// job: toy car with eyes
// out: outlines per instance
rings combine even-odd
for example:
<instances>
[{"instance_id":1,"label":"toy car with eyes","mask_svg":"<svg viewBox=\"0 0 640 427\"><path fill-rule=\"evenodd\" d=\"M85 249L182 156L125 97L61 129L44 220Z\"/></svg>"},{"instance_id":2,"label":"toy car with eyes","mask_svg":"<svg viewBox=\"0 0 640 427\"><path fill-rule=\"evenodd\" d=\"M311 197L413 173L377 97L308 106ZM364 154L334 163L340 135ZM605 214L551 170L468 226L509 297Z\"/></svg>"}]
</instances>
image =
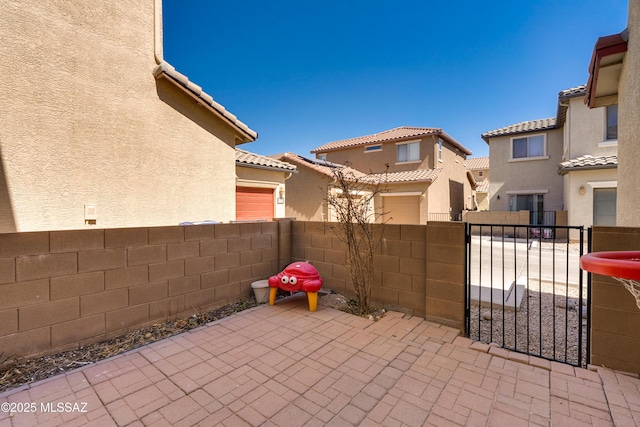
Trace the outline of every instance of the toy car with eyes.
<instances>
[{"instance_id":1,"label":"toy car with eyes","mask_svg":"<svg viewBox=\"0 0 640 427\"><path fill-rule=\"evenodd\" d=\"M278 288L290 292L295 292L302 291L306 293L309 305L309 310L312 312L316 311L317 305L317 293L322 286L322 280L316 268L307 262L295 262L290 264L281 272L276 275L269 278L268 282L270 289L269 304L274 305Z\"/></svg>"}]
</instances>

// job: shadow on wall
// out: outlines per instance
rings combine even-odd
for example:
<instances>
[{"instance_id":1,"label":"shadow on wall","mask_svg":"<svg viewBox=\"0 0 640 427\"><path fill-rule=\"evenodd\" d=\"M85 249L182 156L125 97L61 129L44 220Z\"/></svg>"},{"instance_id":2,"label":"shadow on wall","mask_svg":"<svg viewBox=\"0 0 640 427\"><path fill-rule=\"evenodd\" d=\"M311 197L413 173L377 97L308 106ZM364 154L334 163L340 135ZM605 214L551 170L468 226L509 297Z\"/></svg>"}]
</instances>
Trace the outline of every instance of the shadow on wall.
<instances>
[{"instance_id":1,"label":"shadow on wall","mask_svg":"<svg viewBox=\"0 0 640 427\"><path fill-rule=\"evenodd\" d=\"M450 179L449 182L449 188L450 206L453 213L461 213L464 209L464 201L465 203L464 194L464 186L462 183L454 181Z\"/></svg>"},{"instance_id":2,"label":"shadow on wall","mask_svg":"<svg viewBox=\"0 0 640 427\"><path fill-rule=\"evenodd\" d=\"M0 150L0 233L8 233L17 232L13 209L8 187L2 154Z\"/></svg>"}]
</instances>

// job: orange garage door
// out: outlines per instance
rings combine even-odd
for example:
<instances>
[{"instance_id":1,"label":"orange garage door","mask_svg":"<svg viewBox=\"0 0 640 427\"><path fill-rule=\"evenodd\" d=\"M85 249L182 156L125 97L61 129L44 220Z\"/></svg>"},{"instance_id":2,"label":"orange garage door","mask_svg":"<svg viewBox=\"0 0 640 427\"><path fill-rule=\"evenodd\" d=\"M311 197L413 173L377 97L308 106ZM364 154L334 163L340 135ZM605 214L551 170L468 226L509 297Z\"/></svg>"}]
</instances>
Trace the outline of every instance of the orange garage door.
<instances>
[{"instance_id":1,"label":"orange garage door","mask_svg":"<svg viewBox=\"0 0 640 427\"><path fill-rule=\"evenodd\" d=\"M245 220L272 220L274 216L274 200L273 189L265 188L236 187L236 220L240 221Z\"/></svg>"}]
</instances>

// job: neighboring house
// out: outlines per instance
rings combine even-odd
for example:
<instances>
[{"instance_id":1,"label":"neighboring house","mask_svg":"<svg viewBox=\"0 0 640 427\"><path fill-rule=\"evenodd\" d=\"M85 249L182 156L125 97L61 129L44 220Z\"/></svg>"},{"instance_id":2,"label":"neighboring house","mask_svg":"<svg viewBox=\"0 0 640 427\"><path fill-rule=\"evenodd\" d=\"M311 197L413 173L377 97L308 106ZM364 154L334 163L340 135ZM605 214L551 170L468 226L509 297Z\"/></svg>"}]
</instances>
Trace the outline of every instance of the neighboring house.
<instances>
[{"instance_id":1,"label":"neighboring house","mask_svg":"<svg viewBox=\"0 0 640 427\"><path fill-rule=\"evenodd\" d=\"M638 184L640 180L640 145L638 141L638 131L640 124L640 2L629 1L627 29L618 34L600 37L595 44L589 70L590 74L586 89L585 103L591 108L608 107L617 104L619 117L618 138L618 179L616 203L616 226L640 227L639 205L640 195Z\"/></svg>"},{"instance_id":2,"label":"neighboring house","mask_svg":"<svg viewBox=\"0 0 640 427\"><path fill-rule=\"evenodd\" d=\"M285 182L292 174L296 173L296 166L289 163L245 151L236 148L236 221L270 220L285 217Z\"/></svg>"},{"instance_id":3,"label":"neighboring house","mask_svg":"<svg viewBox=\"0 0 640 427\"><path fill-rule=\"evenodd\" d=\"M330 220L332 215L324 204L308 199L316 188L327 188L333 179L331 168L347 165L357 174L370 175L368 179L379 180L384 183L381 194L374 202L376 212L383 213L381 220L391 223L403 223L412 224L425 223L429 220L447 220L461 213L472 190L464 162L470 151L440 129L434 128L401 127L370 135L332 142L312 150L317 156L316 161L288 154L292 158L282 160L295 162L300 173L286 183L289 196L287 211L299 219Z\"/></svg>"},{"instance_id":4,"label":"neighboring house","mask_svg":"<svg viewBox=\"0 0 640 427\"><path fill-rule=\"evenodd\" d=\"M491 170L491 177L489 185L490 205L492 211L514 211L527 210L531 212L530 223L535 224L551 224L554 215L547 213L563 209L562 177L557 173L558 164L562 161L563 145L562 129L557 126L556 118L522 122L484 133L482 137L489 146Z\"/></svg>"},{"instance_id":5,"label":"neighboring house","mask_svg":"<svg viewBox=\"0 0 640 427\"><path fill-rule=\"evenodd\" d=\"M476 183L476 187L472 196L472 200L468 205L468 210L478 210L485 211L490 209L489 196L490 173L489 172L490 158L486 155L485 157L469 158L466 161L467 170L471 173Z\"/></svg>"},{"instance_id":6,"label":"neighboring house","mask_svg":"<svg viewBox=\"0 0 640 427\"><path fill-rule=\"evenodd\" d=\"M26 0L19 2L0 2L0 70L3 76L0 85L3 100L0 116L0 232L113 227L158 226L205 219L226 221L235 220L235 145L256 140L257 134L225 109L199 87L164 61L162 54L161 1L129 2L124 1L58 2Z\"/></svg>"},{"instance_id":7,"label":"neighboring house","mask_svg":"<svg viewBox=\"0 0 640 427\"><path fill-rule=\"evenodd\" d=\"M568 212L568 224L573 225L615 225L616 209L617 175L618 117L618 105L612 104L602 108L590 109L583 103L586 92L585 84L577 87L561 91L558 98L558 115L563 117L564 139L564 152L562 161L559 166L559 173L564 176L564 200L565 208Z\"/></svg>"}]
</instances>

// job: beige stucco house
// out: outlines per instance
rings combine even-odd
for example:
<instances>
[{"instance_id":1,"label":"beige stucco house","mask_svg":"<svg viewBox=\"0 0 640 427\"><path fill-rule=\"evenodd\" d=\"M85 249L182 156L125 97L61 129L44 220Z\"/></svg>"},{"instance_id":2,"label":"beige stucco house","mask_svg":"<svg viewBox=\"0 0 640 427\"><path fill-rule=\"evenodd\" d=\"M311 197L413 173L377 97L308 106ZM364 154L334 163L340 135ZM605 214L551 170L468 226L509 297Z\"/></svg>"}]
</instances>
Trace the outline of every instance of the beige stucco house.
<instances>
[{"instance_id":1,"label":"beige stucco house","mask_svg":"<svg viewBox=\"0 0 640 427\"><path fill-rule=\"evenodd\" d=\"M476 183L475 189L473 190L472 199L469 204L468 210L476 210L485 211L490 209L489 196L490 170L490 159L488 156L469 158L466 161L466 167Z\"/></svg>"},{"instance_id":2,"label":"beige stucco house","mask_svg":"<svg viewBox=\"0 0 640 427\"><path fill-rule=\"evenodd\" d=\"M290 163L285 162L236 148L236 221L270 220L285 217L285 202L286 198L285 181L290 178L292 174L297 173L296 167Z\"/></svg>"},{"instance_id":3,"label":"beige stucco house","mask_svg":"<svg viewBox=\"0 0 640 427\"><path fill-rule=\"evenodd\" d=\"M448 220L466 208L466 201L471 195L471 183L464 164L465 159L471 152L441 129L433 128L400 127L371 135L331 142L311 151L318 157L314 160L286 153L282 160L294 162L298 167L299 173L287 182L287 216L294 216L299 219L322 220L331 220L331 213L323 201L322 194L334 179L330 168L347 166L358 174L367 175L376 182L382 182L380 196L375 199L373 209L383 215L378 220L386 222L412 224L425 223L429 220ZM316 188L320 189L317 199L310 199Z\"/></svg>"},{"instance_id":4,"label":"beige stucco house","mask_svg":"<svg viewBox=\"0 0 640 427\"><path fill-rule=\"evenodd\" d=\"M568 223L575 226L580 225L587 227L593 225L616 225L616 201L618 176L617 169L618 159L617 155L618 143L618 108L617 104L591 109L584 102L586 86L582 85L559 92L558 101L558 114L563 117L563 135L564 145L563 158L557 171L565 178L563 184L565 209L568 213Z\"/></svg>"},{"instance_id":5,"label":"beige stucco house","mask_svg":"<svg viewBox=\"0 0 640 427\"><path fill-rule=\"evenodd\" d=\"M616 226L640 227L639 205L640 195L638 184L640 180L640 146L638 142L638 131L640 127L640 3L636 1L629 1L627 29L620 33L599 38L595 45L589 69L590 75L586 88L585 102L591 109L609 108L609 106L617 104L619 121L618 132L618 174L616 208Z\"/></svg>"},{"instance_id":6,"label":"beige stucco house","mask_svg":"<svg viewBox=\"0 0 640 427\"><path fill-rule=\"evenodd\" d=\"M531 213L530 224L549 224L553 219L553 214L546 213L563 209L562 177L557 173L558 164L562 161L563 145L563 137L562 128L558 126L556 118L543 119L518 123L484 133L482 137L489 146L491 170L491 179L489 184L490 206L492 211L514 211L527 210Z\"/></svg>"},{"instance_id":7,"label":"beige stucco house","mask_svg":"<svg viewBox=\"0 0 640 427\"><path fill-rule=\"evenodd\" d=\"M161 0L135 2L103 0L87 2L47 2L32 0L0 1L0 71L4 77L0 81L3 104L0 112L0 232L163 225L199 220L229 221L236 219L235 198L236 188L235 167L236 145L255 140L257 134L164 60L162 53Z\"/></svg>"}]
</instances>

